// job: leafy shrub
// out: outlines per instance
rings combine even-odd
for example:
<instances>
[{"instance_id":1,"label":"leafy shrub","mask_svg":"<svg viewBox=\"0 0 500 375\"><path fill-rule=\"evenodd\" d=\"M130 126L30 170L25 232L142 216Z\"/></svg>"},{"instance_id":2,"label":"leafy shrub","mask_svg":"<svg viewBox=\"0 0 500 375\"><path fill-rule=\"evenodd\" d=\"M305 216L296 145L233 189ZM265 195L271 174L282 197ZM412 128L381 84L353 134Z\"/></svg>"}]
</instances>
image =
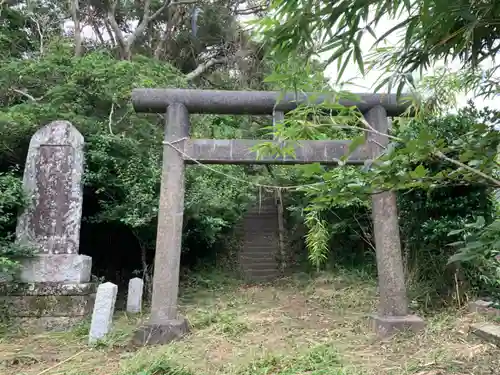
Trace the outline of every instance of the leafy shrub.
<instances>
[{"instance_id":1,"label":"leafy shrub","mask_svg":"<svg viewBox=\"0 0 500 375\"><path fill-rule=\"evenodd\" d=\"M338 264L359 266L363 263L374 265L375 255L372 228L370 194L374 188L386 187L397 190L402 244L408 273L412 280L430 282L437 290L446 283L446 266L453 249L446 245L450 242L448 232L460 228L474 217L483 216L489 223L493 213L493 207L490 197L490 187L475 175L467 175L455 165L434 156L431 145L435 145L449 157L464 161L476 159L475 165L484 172L491 173L492 158L496 153L499 138L486 126L499 117L492 111L486 110L480 111L470 106L454 115L407 120L394 122L393 135L407 142L401 144L395 143L394 151L388 152L383 165L374 170L368 168L346 167L331 169L313 165L303 167L306 172L299 181L305 183L324 181L323 185L317 185L294 195L294 210L304 215L308 233L306 239L310 260L317 266L325 263L327 259ZM416 150L411 150L411 142L415 142Z\"/></svg>"},{"instance_id":2,"label":"leafy shrub","mask_svg":"<svg viewBox=\"0 0 500 375\"><path fill-rule=\"evenodd\" d=\"M22 186L22 181L12 173L0 173L0 276L4 277L11 274L15 273L19 267L19 263L16 259L22 256L27 256L31 254L31 249L13 242L13 233L18 210L22 208L25 201Z\"/></svg>"},{"instance_id":3,"label":"leafy shrub","mask_svg":"<svg viewBox=\"0 0 500 375\"><path fill-rule=\"evenodd\" d=\"M0 170L5 170L14 165L23 165L30 138L37 129L53 120L69 120L85 137L85 158L86 162L83 219L82 230L87 225L92 227L92 234L106 232L107 225L117 227L132 239L120 250L132 254L139 254L138 247L148 250L148 260L152 258L156 233L162 157L164 122L161 116L135 113L130 102L131 90L135 87L186 87L183 74L166 62L137 55L130 61L116 60L111 53L100 51L89 52L80 58L75 58L70 44L56 40L47 44L45 54L39 59L11 59L0 67L0 85L9 88L23 88L35 101L16 91L6 90L0 98ZM218 248L218 244L241 214L252 195L244 184L198 167L189 167L186 172L185 223L183 244L185 253L194 253L201 257L213 252ZM238 137L245 120L227 116L191 116L192 124L191 135L202 138L208 131L227 138ZM239 166L213 166L219 172L247 179L245 169ZM92 256L110 249L98 249L82 236L81 251ZM98 274L109 271L108 264L101 267L96 263ZM131 262L136 269L141 267L131 255Z\"/></svg>"},{"instance_id":4,"label":"leafy shrub","mask_svg":"<svg viewBox=\"0 0 500 375\"><path fill-rule=\"evenodd\" d=\"M484 217L487 222L491 222L494 210L491 198L491 188L478 178L462 175L456 166L436 158L429 157L415 162L412 167L422 165L427 171L422 183L409 189L400 190L398 194L401 234L409 278L414 282L422 281L433 284L440 295L456 289L455 282L469 283L478 278L474 273L473 268L469 267L467 273L459 272L457 280L447 271L448 258L453 254L453 248L447 245L450 241L449 232L463 228L466 223L479 216ZM408 139L414 139L424 132L435 142L439 142L443 151L447 156L456 160L466 160L464 153L470 151L469 158L478 158L477 167L488 174L492 172L488 171L490 158L496 154L497 140L483 136L487 130L484 126L495 117L495 111L486 110L478 110L470 104L455 115L450 115L439 118L429 118L424 121L415 120L406 125L396 129L398 135ZM468 146L478 143L483 143L479 150ZM429 182L424 181L428 176Z\"/></svg>"},{"instance_id":5,"label":"leafy shrub","mask_svg":"<svg viewBox=\"0 0 500 375\"><path fill-rule=\"evenodd\" d=\"M475 291L488 297L492 297L496 302L500 302L500 219L496 219L492 223L488 224L483 216L478 216L476 221L467 223L461 228L450 232L448 236L458 236L461 238L449 245L458 248L457 252L449 258L448 263L462 263L467 266L466 271L470 282Z\"/></svg>"}]
</instances>

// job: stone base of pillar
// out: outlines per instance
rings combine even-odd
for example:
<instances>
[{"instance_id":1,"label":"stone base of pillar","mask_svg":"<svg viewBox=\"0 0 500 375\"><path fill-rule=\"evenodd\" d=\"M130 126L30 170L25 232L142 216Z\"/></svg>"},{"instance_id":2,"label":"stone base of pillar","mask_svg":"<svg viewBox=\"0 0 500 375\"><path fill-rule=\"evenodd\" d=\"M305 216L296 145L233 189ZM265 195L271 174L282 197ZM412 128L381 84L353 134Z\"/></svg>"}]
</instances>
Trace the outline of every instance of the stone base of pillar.
<instances>
[{"instance_id":1,"label":"stone base of pillar","mask_svg":"<svg viewBox=\"0 0 500 375\"><path fill-rule=\"evenodd\" d=\"M12 325L20 325L24 330L35 331L57 331L66 330L79 323L91 314L95 300L96 284L92 283L61 283L57 282L25 283L0 283L0 309Z\"/></svg>"},{"instance_id":2,"label":"stone base of pillar","mask_svg":"<svg viewBox=\"0 0 500 375\"><path fill-rule=\"evenodd\" d=\"M59 254L57 255L52 254L48 255L39 255L21 260L21 269L18 278L21 282L39 282L43 283L48 282L71 283L86 283L90 281L92 264L92 258L86 255L72 254Z\"/></svg>"},{"instance_id":3,"label":"stone base of pillar","mask_svg":"<svg viewBox=\"0 0 500 375\"><path fill-rule=\"evenodd\" d=\"M134 335L133 342L138 345L160 345L169 343L180 338L189 332L189 326L187 320L183 319L171 320L162 324L148 323L138 329Z\"/></svg>"},{"instance_id":4,"label":"stone base of pillar","mask_svg":"<svg viewBox=\"0 0 500 375\"><path fill-rule=\"evenodd\" d=\"M397 332L408 330L415 332L417 332L425 328L425 324L424 320L416 315L398 316L387 316L373 315L370 317L372 327L379 337L386 337L392 335Z\"/></svg>"}]
</instances>

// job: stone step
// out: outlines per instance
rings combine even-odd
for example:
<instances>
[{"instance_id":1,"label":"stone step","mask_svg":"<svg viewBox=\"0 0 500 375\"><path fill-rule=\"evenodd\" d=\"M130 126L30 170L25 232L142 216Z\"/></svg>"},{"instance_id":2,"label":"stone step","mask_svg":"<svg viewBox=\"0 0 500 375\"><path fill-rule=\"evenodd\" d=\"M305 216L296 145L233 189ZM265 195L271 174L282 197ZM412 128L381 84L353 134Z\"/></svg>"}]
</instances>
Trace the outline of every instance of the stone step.
<instances>
[{"instance_id":1,"label":"stone step","mask_svg":"<svg viewBox=\"0 0 500 375\"><path fill-rule=\"evenodd\" d=\"M250 234L254 236L266 237L273 236L278 236L279 234L278 227L272 226L268 224L264 225L249 225L248 227L244 228L246 234Z\"/></svg>"},{"instance_id":2,"label":"stone step","mask_svg":"<svg viewBox=\"0 0 500 375\"><path fill-rule=\"evenodd\" d=\"M251 258L262 257L267 257L276 258L279 252L278 252L276 248L264 247L258 247L254 248L245 248L240 251L239 255L243 258L247 257Z\"/></svg>"},{"instance_id":3,"label":"stone step","mask_svg":"<svg viewBox=\"0 0 500 375\"><path fill-rule=\"evenodd\" d=\"M273 228L269 228L269 226L264 226L260 227L254 226L250 226L252 227L245 228L245 233L248 237L256 239L261 238L277 237L279 236L278 229Z\"/></svg>"},{"instance_id":4,"label":"stone step","mask_svg":"<svg viewBox=\"0 0 500 375\"><path fill-rule=\"evenodd\" d=\"M274 206L273 205L269 206L262 205L260 208L257 206L247 210L247 215L249 215L253 214L258 215L264 213L272 213L276 214L277 212L277 208Z\"/></svg>"},{"instance_id":5,"label":"stone step","mask_svg":"<svg viewBox=\"0 0 500 375\"><path fill-rule=\"evenodd\" d=\"M267 276L271 277L280 275L279 274L279 270L276 268L273 268L269 269L247 269L243 271L245 275L258 277L263 276Z\"/></svg>"},{"instance_id":6,"label":"stone step","mask_svg":"<svg viewBox=\"0 0 500 375\"><path fill-rule=\"evenodd\" d=\"M254 231L248 230L246 231L245 232L244 237L249 239L248 244L248 245L253 244L258 242L256 241L263 243L269 243L269 241L278 241L279 236L278 232L270 232L266 233L262 231Z\"/></svg>"},{"instance_id":7,"label":"stone step","mask_svg":"<svg viewBox=\"0 0 500 375\"><path fill-rule=\"evenodd\" d=\"M240 262L253 263L257 263L264 262L269 263L273 262L274 263L278 262L278 259L277 254L271 253L263 253L257 254L253 253L255 254L241 254L239 260L240 258Z\"/></svg>"},{"instance_id":8,"label":"stone step","mask_svg":"<svg viewBox=\"0 0 500 375\"><path fill-rule=\"evenodd\" d=\"M263 263L261 262L270 263L276 263L278 262L278 258L272 254L267 253L265 254L257 255L255 254L241 255L239 259L243 263Z\"/></svg>"},{"instance_id":9,"label":"stone step","mask_svg":"<svg viewBox=\"0 0 500 375\"><path fill-rule=\"evenodd\" d=\"M243 251L249 251L247 252L259 251L263 249L268 249L272 250L273 249L278 250L279 248L278 240L273 240L275 239L269 240L253 239L249 241L243 246L242 252Z\"/></svg>"},{"instance_id":10,"label":"stone step","mask_svg":"<svg viewBox=\"0 0 500 375\"><path fill-rule=\"evenodd\" d=\"M255 265L264 264L278 264L278 260L273 257L257 257L253 258L240 258L239 260L240 264L248 265L252 265L257 264Z\"/></svg>"},{"instance_id":11,"label":"stone step","mask_svg":"<svg viewBox=\"0 0 500 375\"><path fill-rule=\"evenodd\" d=\"M273 249L268 249L260 248L257 252L257 249L250 251L244 251L240 252L240 257L245 258L253 258L251 259L258 258L276 258L278 254L278 252Z\"/></svg>"},{"instance_id":12,"label":"stone step","mask_svg":"<svg viewBox=\"0 0 500 375\"><path fill-rule=\"evenodd\" d=\"M279 250L278 241L266 241L268 242L260 241L252 241L251 245L250 243L244 245L242 250L240 251L251 252L261 252L262 250L269 251L275 251Z\"/></svg>"},{"instance_id":13,"label":"stone step","mask_svg":"<svg viewBox=\"0 0 500 375\"><path fill-rule=\"evenodd\" d=\"M263 238L259 238L258 239L257 234L252 236L247 234L244 238L246 240L244 246L245 249L249 249L250 250L254 249L267 248L279 248L279 242L277 237Z\"/></svg>"},{"instance_id":14,"label":"stone step","mask_svg":"<svg viewBox=\"0 0 500 375\"><path fill-rule=\"evenodd\" d=\"M260 213L254 212L247 214L250 215L245 217L244 222L245 224L250 222L254 224L260 222L273 223L278 221L278 216L276 211L263 211Z\"/></svg>"},{"instance_id":15,"label":"stone step","mask_svg":"<svg viewBox=\"0 0 500 375\"><path fill-rule=\"evenodd\" d=\"M500 346L500 325L495 324L491 323L476 323L471 326L471 332L482 339L492 343L497 346Z\"/></svg>"},{"instance_id":16,"label":"stone step","mask_svg":"<svg viewBox=\"0 0 500 375\"><path fill-rule=\"evenodd\" d=\"M241 262L241 266L246 270L261 269L277 269L279 265L278 264L277 262Z\"/></svg>"}]
</instances>

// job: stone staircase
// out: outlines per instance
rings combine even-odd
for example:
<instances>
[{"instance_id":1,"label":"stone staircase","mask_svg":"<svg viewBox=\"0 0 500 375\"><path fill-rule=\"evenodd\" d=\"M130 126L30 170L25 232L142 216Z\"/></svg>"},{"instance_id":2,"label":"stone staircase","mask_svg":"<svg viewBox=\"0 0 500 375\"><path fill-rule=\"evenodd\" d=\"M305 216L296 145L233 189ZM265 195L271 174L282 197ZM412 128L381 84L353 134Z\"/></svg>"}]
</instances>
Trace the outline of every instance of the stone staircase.
<instances>
[{"instance_id":1,"label":"stone staircase","mask_svg":"<svg viewBox=\"0 0 500 375\"><path fill-rule=\"evenodd\" d=\"M280 276L278 259L279 251L279 240L278 211L275 202L274 195L264 197L248 210L241 225L243 243L239 253L239 261L242 273L245 279L250 282L264 282L271 281Z\"/></svg>"}]
</instances>

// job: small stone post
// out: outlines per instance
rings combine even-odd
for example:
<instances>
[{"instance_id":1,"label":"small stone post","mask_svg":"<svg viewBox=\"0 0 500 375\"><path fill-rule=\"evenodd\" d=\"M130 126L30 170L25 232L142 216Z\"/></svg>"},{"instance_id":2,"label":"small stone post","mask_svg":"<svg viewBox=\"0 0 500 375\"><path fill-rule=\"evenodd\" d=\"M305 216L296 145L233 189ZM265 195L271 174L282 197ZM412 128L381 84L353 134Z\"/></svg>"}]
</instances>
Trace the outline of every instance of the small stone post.
<instances>
[{"instance_id":1,"label":"small stone post","mask_svg":"<svg viewBox=\"0 0 500 375\"><path fill-rule=\"evenodd\" d=\"M184 141L188 137L190 124L187 108L183 104L173 103L167 107L160 197L153 281L151 316L149 322L136 332L135 341L144 344L164 344L182 336L188 331L187 320L177 317L177 305L183 219L184 205L184 175L185 165L183 156L175 148L182 151L184 147Z\"/></svg>"},{"instance_id":2,"label":"small stone post","mask_svg":"<svg viewBox=\"0 0 500 375\"><path fill-rule=\"evenodd\" d=\"M142 279L138 278L134 278L129 281L126 311L130 313L141 313L142 309L142 305L143 287L144 284Z\"/></svg>"},{"instance_id":3,"label":"small stone post","mask_svg":"<svg viewBox=\"0 0 500 375\"><path fill-rule=\"evenodd\" d=\"M408 305L401 249L396 196L394 192L388 191L372 194L372 210L374 229L380 298L378 315L373 316L373 322L377 333L382 336L390 335L397 330L407 329L418 330L424 327L423 319L413 315L408 315ZM366 121L377 131L384 134L388 134L389 126L386 110L381 106L375 106L365 114ZM368 140L373 160L377 157L389 143L388 137L368 131Z\"/></svg>"},{"instance_id":4,"label":"small stone post","mask_svg":"<svg viewBox=\"0 0 500 375\"><path fill-rule=\"evenodd\" d=\"M46 329L66 329L83 318L92 311L93 299L95 295L95 285L90 283L91 273L91 257L78 254L79 247L83 194L82 179L84 167L84 139L77 129L68 121L54 121L38 130L31 138L23 178L23 186L28 199L27 205L19 217L16 230L16 239L18 243L32 247L35 251L35 256L21 260L22 268L16 283L0 283L0 294L2 300L9 304L9 311L12 318L19 318L23 325L30 325Z\"/></svg>"},{"instance_id":5,"label":"small stone post","mask_svg":"<svg viewBox=\"0 0 500 375\"><path fill-rule=\"evenodd\" d=\"M92 344L106 336L111 329L118 287L114 284L110 282L106 282L98 287L94 306L89 334L89 344Z\"/></svg>"}]
</instances>

